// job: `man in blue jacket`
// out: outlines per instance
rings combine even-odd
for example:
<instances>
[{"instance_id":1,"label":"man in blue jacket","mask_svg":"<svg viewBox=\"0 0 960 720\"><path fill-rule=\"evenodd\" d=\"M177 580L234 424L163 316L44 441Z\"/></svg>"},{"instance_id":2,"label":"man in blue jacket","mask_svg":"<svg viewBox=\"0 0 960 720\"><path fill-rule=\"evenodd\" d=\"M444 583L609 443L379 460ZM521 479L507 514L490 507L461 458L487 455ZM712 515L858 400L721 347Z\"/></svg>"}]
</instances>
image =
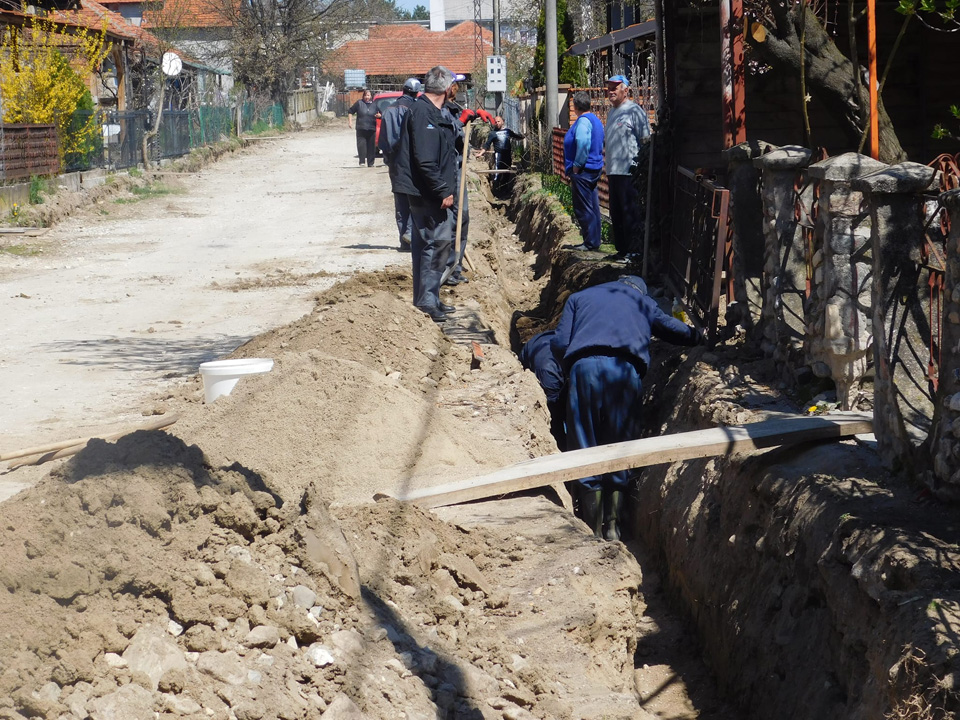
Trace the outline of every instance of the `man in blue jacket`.
<instances>
[{"instance_id":1,"label":"man in blue jacket","mask_svg":"<svg viewBox=\"0 0 960 720\"><path fill-rule=\"evenodd\" d=\"M552 353L551 342L555 335L555 331L545 331L535 335L526 342L519 355L522 366L534 373L544 392L551 421L550 428L560 450L565 450L564 409L565 404L563 393L563 370Z\"/></svg>"},{"instance_id":2,"label":"man in blue jacket","mask_svg":"<svg viewBox=\"0 0 960 720\"><path fill-rule=\"evenodd\" d=\"M403 116L415 101L422 88L422 83L416 78L408 78L403 85L403 94L394 105L386 109L382 115L378 146L389 169L391 185L394 181L393 156L398 144ZM398 249L402 252L410 252L413 234L417 231L412 221L408 196L404 193L394 191L395 215L399 233L400 245Z\"/></svg>"},{"instance_id":3,"label":"man in blue jacket","mask_svg":"<svg viewBox=\"0 0 960 720\"><path fill-rule=\"evenodd\" d=\"M573 294L568 299L551 343L552 352L563 368L567 382L567 450L605 445L639 438L642 431L642 381L650 362L649 346L652 335L679 345L694 346L702 341L702 333L663 312L648 294L642 278L627 275L615 281L594 286ZM596 536L612 540L620 539L623 491L628 481L627 470L579 480L579 512Z\"/></svg>"},{"instance_id":4,"label":"man in blue jacket","mask_svg":"<svg viewBox=\"0 0 960 720\"><path fill-rule=\"evenodd\" d=\"M601 220L598 190L598 184L603 167L604 129L602 121L590 111L591 103L589 93L581 91L573 95L573 106L577 119L567 132L564 139L564 151L565 173L570 178L571 184L574 214L579 225L583 239L583 243L571 249L580 251L599 249L601 242Z\"/></svg>"},{"instance_id":5,"label":"man in blue jacket","mask_svg":"<svg viewBox=\"0 0 960 720\"><path fill-rule=\"evenodd\" d=\"M436 66L428 72L423 82L424 94L411 105L402 124L400 138L392 164L394 175L393 190L409 196L411 211L418 233L413 237L412 250L414 305L438 323L444 322L447 313L454 312L455 308L440 301L439 294L442 277L450 252L453 235L452 209L457 188L456 150L454 146L455 130L450 119L440 112L454 79L454 73L442 66Z\"/></svg>"}]
</instances>

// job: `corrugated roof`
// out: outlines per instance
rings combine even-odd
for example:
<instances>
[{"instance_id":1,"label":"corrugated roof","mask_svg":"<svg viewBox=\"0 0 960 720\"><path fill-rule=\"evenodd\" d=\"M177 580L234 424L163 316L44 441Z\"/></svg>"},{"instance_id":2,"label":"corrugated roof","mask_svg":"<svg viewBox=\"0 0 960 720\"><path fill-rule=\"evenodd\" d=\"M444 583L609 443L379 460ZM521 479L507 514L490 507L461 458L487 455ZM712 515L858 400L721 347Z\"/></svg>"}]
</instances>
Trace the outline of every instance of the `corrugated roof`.
<instances>
[{"instance_id":1,"label":"corrugated roof","mask_svg":"<svg viewBox=\"0 0 960 720\"><path fill-rule=\"evenodd\" d=\"M328 70L336 72L346 69L364 69L368 75L422 75L435 65L443 65L455 72L471 73L476 63L474 42L476 23L471 21L461 23L446 32L433 32L419 25L386 25L370 27L368 39L348 42L338 50L327 64ZM484 55L492 53L492 32L483 28Z\"/></svg>"}]
</instances>

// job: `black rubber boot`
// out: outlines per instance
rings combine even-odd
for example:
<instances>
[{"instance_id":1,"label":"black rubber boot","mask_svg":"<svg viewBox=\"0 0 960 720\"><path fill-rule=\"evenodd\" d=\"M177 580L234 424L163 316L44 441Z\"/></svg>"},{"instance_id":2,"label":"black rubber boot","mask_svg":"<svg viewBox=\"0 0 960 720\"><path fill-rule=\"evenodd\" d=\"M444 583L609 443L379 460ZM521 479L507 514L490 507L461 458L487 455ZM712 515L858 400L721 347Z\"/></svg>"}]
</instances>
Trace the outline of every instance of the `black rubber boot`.
<instances>
[{"instance_id":1,"label":"black rubber boot","mask_svg":"<svg viewBox=\"0 0 960 720\"><path fill-rule=\"evenodd\" d=\"M604 538L609 541L616 541L621 540L622 514L624 493L620 490L610 490L604 493Z\"/></svg>"},{"instance_id":2,"label":"black rubber boot","mask_svg":"<svg viewBox=\"0 0 960 720\"><path fill-rule=\"evenodd\" d=\"M592 490L585 488L581 488L579 495L579 506L581 519L588 525L596 537L602 538L602 525L603 515L602 490Z\"/></svg>"}]
</instances>

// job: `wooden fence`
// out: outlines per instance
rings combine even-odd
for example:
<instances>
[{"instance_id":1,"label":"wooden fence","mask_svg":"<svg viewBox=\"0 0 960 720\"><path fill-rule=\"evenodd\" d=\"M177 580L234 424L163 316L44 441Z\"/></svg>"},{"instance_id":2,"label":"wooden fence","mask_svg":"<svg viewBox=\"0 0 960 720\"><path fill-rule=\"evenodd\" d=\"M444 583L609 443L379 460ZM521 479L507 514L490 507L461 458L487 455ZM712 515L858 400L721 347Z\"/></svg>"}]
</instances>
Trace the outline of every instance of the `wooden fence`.
<instances>
[{"instance_id":1,"label":"wooden fence","mask_svg":"<svg viewBox=\"0 0 960 720\"><path fill-rule=\"evenodd\" d=\"M50 125L4 124L0 129L0 181L27 179L34 176L56 175L60 169L60 163L56 127Z\"/></svg>"}]
</instances>

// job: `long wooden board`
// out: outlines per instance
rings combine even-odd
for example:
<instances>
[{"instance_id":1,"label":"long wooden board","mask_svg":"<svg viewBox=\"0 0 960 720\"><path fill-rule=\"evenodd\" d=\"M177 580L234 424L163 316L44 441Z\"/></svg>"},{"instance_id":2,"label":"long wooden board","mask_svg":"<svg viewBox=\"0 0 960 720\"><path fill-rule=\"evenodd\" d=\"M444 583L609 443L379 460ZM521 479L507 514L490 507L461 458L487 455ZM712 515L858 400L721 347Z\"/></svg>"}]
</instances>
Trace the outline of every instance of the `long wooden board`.
<instances>
[{"instance_id":1,"label":"long wooden board","mask_svg":"<svg viewBox=\"0 0 960 720\"><path fill-rule=\"evenodd\" d=\"M649 438L578 450L537 458L484 475L465 480L413 491L397 498L426 507L437 507L471 501L611 472L685 460L737 453L811 441L840 438L872 432L872 415L857 413L838 413L824 416L801 416L772 419L740 426L721 427Z\"/></svg>"}]
</instances>

